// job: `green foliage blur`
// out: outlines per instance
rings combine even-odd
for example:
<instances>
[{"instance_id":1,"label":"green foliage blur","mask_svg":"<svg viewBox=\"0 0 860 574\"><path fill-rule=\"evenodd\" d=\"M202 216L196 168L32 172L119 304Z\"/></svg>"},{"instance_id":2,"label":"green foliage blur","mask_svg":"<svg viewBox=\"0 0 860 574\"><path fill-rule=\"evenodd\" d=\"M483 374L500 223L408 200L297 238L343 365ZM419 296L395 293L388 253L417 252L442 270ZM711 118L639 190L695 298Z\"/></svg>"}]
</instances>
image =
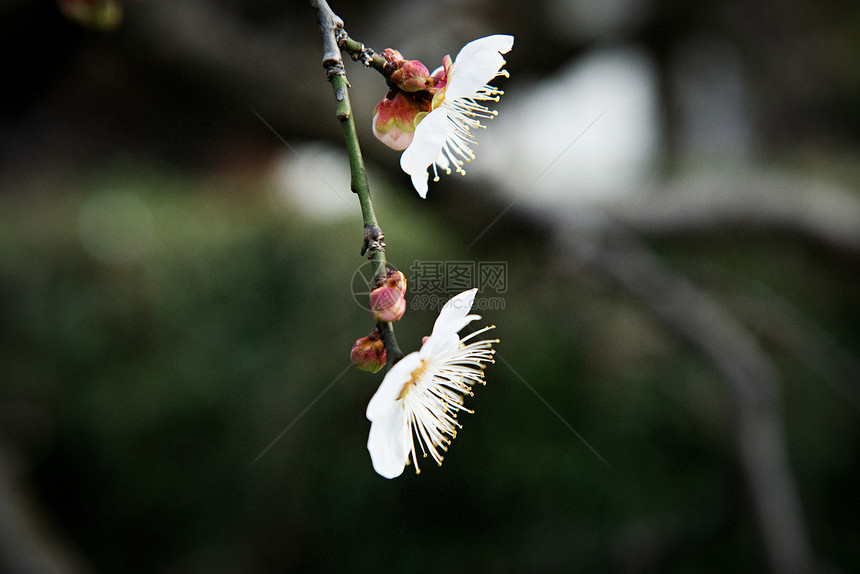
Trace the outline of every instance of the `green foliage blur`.
<instances>
[{"instance_id":1,"label":"green foliage blur","mask_svg":"<svg viewBox=\"0 0 860 574\"><path fill-rule=\"evenodd\" d=\"M484 312L484 321L497 325L499 359L468 403L476 414L468 415L441 468L428 463L392 482L375 475L365 448L368 426L363 409L383 376L356 371L347 359L352 342L373 326L352 295L351 277L362 264L358 219L308 220L295 210L275 209L264 185L231 186L211 177L163 167L122 166L99 174L65 174L66 193L5 195L0 203L0 273L3 440L19 450L50 520L98 572L189 572L376 571L393 567L402 572L752 572L764 569L754 514L734 457L728 390L708 366L617 288L587 271L567 280L535 246L540 238L526 236L510 249L491 239L468 253L469 230L453 227L383 186L377 195L393 262L456 257L508 261L504 309ZM856 501L858 419L856 409L785 351L775 348L788 373L785 391L793 460L813 538L820 552L846 571L859 565L851 547L858 534ZM857 289L857 278L798 239L766 236L731 248L708 239L658 245L672 265L704 274L709 266L759 285L786 288L772 261L788 249L803 259L805 281L793 283L790 295L854 345L856 318L839 314ZM404 351L413 351L432 326L435 311L409 310L396 331ZM125 208L148 222L144 230L110 228ZM725 286L724 298L752 301L756 291L741 284ZM93 204L112 206L105 218L93 220ZM820 289L822 283L842 286L842 295Z\"/></svg>"},{"instance_id":2,"label":"green foliage blur","mask_svg":"<svg viewBox=\"0 0 860 574\"><path fill-rule=\"evenodd\" d=\"M399 169L398 156L371 138L370 114L386 89L381 78L347 61L353 105L390 261L412 279L415 261L505 262L505 290L475 325L494 324L498 355L460 418L463 425L439 469L430 460L392 481L375 474L367 450L366 405L385 374L359 372L348 361L353 342L374 328L357 281L366 271L358 203L328 163L283 186L283 158L299 165L322 148L341 150L343 140L320 62L320 37L307 3L255 0L123 1L123 20L109 33L69 21L54 2L0 2L0 44L7 57L0 123L0 574L13 563L13 574L371 572L709 574L766 572L770 568L758 516L738 452L735 392L710 361L617 282L560 246L549 199L540 215L528 200L543 184L519 190L514 202L481 171L431 184L430 200L420 201ZM481 34L515 34L500 116L481 142L488 150L509 105L529 103L536 86L561 75L593 50L631 47L652 69L660 122L655 122L654 193L637 178L628 197L659 198L708 179L731 185L742 200L701 227L684 220L630 230L664 267L699 287L752 335L776 369L790 466L816 563L825 573L860 572L860 415L860 281L857 236L824 233L814 195L754 197L759 174L777 172L821 192L837 187L848 214L860 188L859 10L843 0L807 4L723 0L709 3L462 0L435 2L330 2L358 41L432 61ZM417 350L437 315L412 292L396 334L404 352ZM591 143L585 137L564 156L538 157L533 173L560 168ZM580 109L557 108L559 133L586 116ZM10 555L52 558L56 568L23 567ZM528 155L546 141L534 142L495 141ZM345 204L323 216L308 207ZM555 209L576 214L574 202Z\"/></svg>"}]
</instances>

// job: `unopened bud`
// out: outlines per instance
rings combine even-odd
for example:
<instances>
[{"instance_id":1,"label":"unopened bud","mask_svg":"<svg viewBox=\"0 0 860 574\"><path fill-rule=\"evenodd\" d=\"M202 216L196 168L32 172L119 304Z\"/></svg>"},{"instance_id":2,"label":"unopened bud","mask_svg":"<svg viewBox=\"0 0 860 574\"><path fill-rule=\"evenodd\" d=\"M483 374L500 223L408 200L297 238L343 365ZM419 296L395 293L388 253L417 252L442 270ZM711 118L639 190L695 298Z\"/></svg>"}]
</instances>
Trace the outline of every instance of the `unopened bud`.
<instances>
[{"instance_id":1,"label":"unopened bud","mask_svg":"<svg viewBox=\"0 0 860 574\"><path fill-rule=\"evenodd\" d=\"M384 69L389 78L390 86L405 92L415 92L434 87L434 82L427 67L421 62L417 60L406 60L399 51L390 48L383 50L382 55L386 62Z\"/></svg>"},{"instance_id":2,"label":"unopened bud","mask_svg":"<svg viewBox=\"0 0 860 574\"><path fill-rule=\"evenodd\" d=\"M388 268L385 276L377 280L376 288L371 291L370 298L370 308L377 320L386 321L396 321L401 319L406 309L405 293L406 289L406 278L402 272Z\"/></svg>"},{"instance_id":3,"label":"unopened bud","mask_svg":"<svg viewBox=\"0 0 860 574\"><path fill-rule=\"evenodd\" d=\"M357 339L350 353L351 362L360 370L376 373L386 364L386 349L380 333L378 329L374 329L368 336Z\"/></svg>"},{"instance_id":4,"label":"unopened bud","mask_svg":"<svg viewBox=\"0 0 860 574\"><path fill-rule=\"evenodd\" d=\"M396 64L396 68L390 77L391 81L396 87L405 92L415 92L433 87L434 82L430 77L430 73L426 66L417 60L401 60Z\"/></svg>"},{"instance_id":5,"label":"unopened bud","mask_svg":"<svg viewBox=\"0 0 860 574\"><path fill-rule=\"evenodd\" d=\"M371 290L370 299L370 309L376 319L380 321L396 321L401 319L406 309L406 301L403 292L395 287L390 287L386 285Z\"/></svg>"},{"instance_id":6,"label":"unopened bud","mask_svg":"<svg viewBox=\"0 0 860 574\"><path fill-rule=\"evenodd\" d=\"M406 95L401 91L392 90L375 108L372 125L374 135L381 141L393 149L402 150L409 146L413 140L415 127L418 118L426 114L429 110L429 101L423 104L415 98Z\"/></svg>"}]
</instances>

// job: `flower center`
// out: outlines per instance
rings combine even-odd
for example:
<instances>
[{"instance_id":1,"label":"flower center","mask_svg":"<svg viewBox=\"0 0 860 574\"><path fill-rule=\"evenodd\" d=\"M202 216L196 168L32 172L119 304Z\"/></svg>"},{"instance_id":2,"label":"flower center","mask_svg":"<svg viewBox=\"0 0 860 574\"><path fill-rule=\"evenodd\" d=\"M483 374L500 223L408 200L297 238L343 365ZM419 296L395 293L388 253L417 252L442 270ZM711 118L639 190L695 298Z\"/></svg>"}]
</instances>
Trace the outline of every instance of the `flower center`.
<instances>
[{"instance_id":1,"label":"flower center","mask_svg":"<svg viewBox=\"0 0 860 574\"><path fill-rule=\"evenodd\" d=\"M405 383L396 400L401 400L407 395L411 387L416 386L423 376L429 361L425 360L422 360L420 366L415 369L410 375L410 379Z\"/></svg>"}]
</instances>

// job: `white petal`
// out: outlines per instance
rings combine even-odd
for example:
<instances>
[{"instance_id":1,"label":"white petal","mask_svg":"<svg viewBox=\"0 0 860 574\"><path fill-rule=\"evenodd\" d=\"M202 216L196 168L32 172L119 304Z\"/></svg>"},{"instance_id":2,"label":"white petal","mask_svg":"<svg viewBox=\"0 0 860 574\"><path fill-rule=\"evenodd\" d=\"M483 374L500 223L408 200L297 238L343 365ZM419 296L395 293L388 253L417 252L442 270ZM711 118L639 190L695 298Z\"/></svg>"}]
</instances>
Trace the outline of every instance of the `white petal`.
<instances>
[{"instance_id":1,"label":"white petal","mask_svg":"<svg viewBox=\"0 0 860 574\"><path fill-rule=\"evenodd\" d=\"M434 333L427 338L419 352L422 359L427 360L432 360L432 358L457 349L460 342L459 336L454 332L444 332L436 333L434 329Z\"/></svg>"},{"instance_id":2,"label":"white petal","mask_svg":"<svg viewBox=\"0 0 860 574\"><path fill-rule=\"evenodd\" d=\"M381 475L387 478L394 478L402 473L411 448L411 434L402 401L397 400L405 384L410 380L410 375L422 362L416 351L404 357L389 370L367 407L366 416L371 422L367 446L375 470Z\"/></svg>"},{"instance_id":3,"label":"white petal","mask_svg":"<svg viewBox=\"0 0 860 574\"><path fill-rule=\"evenodd\" d=\"M427 193L429 188L428 181L429 175L427 171L422 174L417 174L410 176L414 187L422 199L426 199Z\"/></svg>"},{"instance_id":4,"label":"white petal","mask_svg":"<svg viewBox=\"0 0 860 574\"><path fill-rule=\"evenodd\" d=\"M455 59L451 77L445 93L445 98L451 100L462 97L471 97L493 79L505 63L504 59L501 55L511 50L514 40L513 36L507 35L493 35L470 42L462 48Z\"/></svg>"},{"instance_id":5,"label":"white petal","mask_svg":"<svg viewBox=\"0 0 860 574\"><path fill-rule=\"evenodd\" d=\"M474 40L463 46L457 55L454 61L460 61L464 58L472 58L475 54L479 54L485 52L497 52L504 54L511 50L514 42L514 37L510 35L497 34Z\"/></svg>"},{"instance_id":6,"label":"white petal","mask_svg":"<svg viewBox=\"0 0 860 574\"><path fill-rule=\"evenodd\" d=\"M370 401L366 410L366 416L371 422L383 418L388 417L393 409L398 408L396 401L403 387L410 379L411 373L420 366L421 359L416 351L405 356L388 371L376 392Z\"/></svg>"},{"instance_id":7,"label":"white petal","mask_svg":"<svg viewBox=\"0 0 860 574\"><path fill-rule=\"evenodd\" d=\"M402 474L410 451L410 430L408 426L405 411L398 403L396 410L392 410L389 415L371 423L367 447L371 457L373 466L377 473L386 478L394 478Z\"/></svg>"},{"instance_id":8,"label":"white petal","mask_svg":"<svg viewBox=\"0 0 860 574\"><path fill-rule=\"evenodd\" d=\"M436 321L432 332L420 350L420 357L426 360L447 351L456 349L460 341L457 333L473 320L480 319L479 315L468 315L473 304L477 289L471 289L451 298L443 307Z\"/></svg>"},{"instance_id":9,"label":"white petal","mask_svg":"<svg viewBox=\"0 0 860 574\"><path fill-rule=\"evenodd\" d=\"M446 139L448 124L447 112L440 107L426 115L420 122L416 128L413 141L400 157L401 169L412 177L413 184L420 195L426 198L428 171L428 167L435 162L440 154Z\"/></svg>"},{"instance_id":10,"label":"white petal","mask_svg":"<svg viewBox=\"0 0 860 574\"><path fill-rule=\"evenodd\" d=\"M440 152L440 153L437 157L434 162L439 168L447 172L449 171L450 163L448 158L444 152Z\"/></svg>"},{"instance_id":11,"label":"white petal","mask_svg":"<svg viewBox=\"0 0 860 574\"><path fill-rule=\"evenodd\" d=\"M474 315L468 315L473 305L477 290L478 289L474 288L463 292L451 298L442 308L433 328L433 334L445 332L450 333L454 333L458 332L470 322L481 317Z\"/></svg>"}]
</instances>

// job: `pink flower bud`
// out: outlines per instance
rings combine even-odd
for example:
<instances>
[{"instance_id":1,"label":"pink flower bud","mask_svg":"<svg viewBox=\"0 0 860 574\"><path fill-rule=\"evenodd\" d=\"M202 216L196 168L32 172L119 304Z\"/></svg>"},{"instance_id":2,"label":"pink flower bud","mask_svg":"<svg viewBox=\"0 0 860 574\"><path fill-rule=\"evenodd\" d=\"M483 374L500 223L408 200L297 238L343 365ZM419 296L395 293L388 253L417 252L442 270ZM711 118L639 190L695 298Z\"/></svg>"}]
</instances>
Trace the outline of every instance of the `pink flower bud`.
<instances>
[{"instance_id":1,"label":"pink flower bud","mask_svg":"<svg viewBox=\"0 0 860 574\"><path fill-rule=\"evenodd\" d=\"M387 49L383 51L382 56L386 60L385 71L388 75L389 81L392 87L405 92L415 92L427 89L433 87L435 82L430 76L430 72L424 64L417 60L405 60L397 50Z\"/></svg>"},{"instance_id":2,"label":"pink flower bud","mask_svg":"<svg viewBox=\"0 0 860 574\"><path fill-rule=\"evenodd\" d=\"M393 149L400 151L406 149L412 142L416 126L433 108L434 97L446 83L447 69L432 76L424 64L417 60L405 60L397 50L387 49L381 53L386 62L384 70L388 77L390 90L382 101L376 106L373 122L373 133L381 141Z\"/></svg>"},{"instance_id":3,"label":"pink flower bud","mask_svg":"<svg viewBox=\"0 0 860 574\"><path fill-rule=\"evenodd\" d=\"M433 80L431 80L429 71L425 65L417 60L402 60L397 63L396 68L390 76L391 83L401 90L407 92L414 92L426 89L433 86Z\"/></svg>"},{"instance_id":4,"label":"pink flower bud","mask_svg":"<svg viewBox=\"0 0 860 574\"><path fill-rule=\"evenodd\" d=\"M401 319L405 312L406 308L406 301L403 291L395 287L384 285L372 290L370 296L370 309L376 319L380 321L396 321Z\"/></svg>"},{"instance_id":5,"label":"pink flower bud","mask_svg":"<svg viewBox=\"0 0 860 574\"><path fill-rule=\"evenodd\" d=\"M385 48L381 53L382 57L385 59L388 64L390 64L399 60L403 60L402 54L397 50L389 48Z\"/></svg>"},{"instance_id":6,"label":"pink flower bud","mask_svg":"<svg viewBox=\"0 0 860 574\"><path fill-rule=\"evenodd\" d=\"M413 140L415 127L426 112L421 108L426 107L429 112L429 100L424 106L419 99L400 91L392 90L376 107L373 119L373 133L381 141L393 149L398 150L406 149Z\"/></svg>"},{"instance_id":7,"label":"pink flower bud","mask_svg":"<svg viewBox=\"0 0 860 574\"><path fill-rule=\"evenodd\" d=\"M360 370L376 373L386 364L386 349L380 333L378 329L374 329L368 336L357 339L350 353L351 362Z\"/></svg>"},{"instance_id":8,"label":"pink flower bud","mask_svg":"<svg viewBox=\"0 0 860 574\"><path fill-rule=\"evenodd\" d=\"M406 278L402 272L392 269L388 269L385 277L378 280L376 287L371 291L370 300L370 308L377 320L386 321L393 321L400 320L405 312L406 308L405 294L406 290Z\"/></svg>"}]
</instances>

